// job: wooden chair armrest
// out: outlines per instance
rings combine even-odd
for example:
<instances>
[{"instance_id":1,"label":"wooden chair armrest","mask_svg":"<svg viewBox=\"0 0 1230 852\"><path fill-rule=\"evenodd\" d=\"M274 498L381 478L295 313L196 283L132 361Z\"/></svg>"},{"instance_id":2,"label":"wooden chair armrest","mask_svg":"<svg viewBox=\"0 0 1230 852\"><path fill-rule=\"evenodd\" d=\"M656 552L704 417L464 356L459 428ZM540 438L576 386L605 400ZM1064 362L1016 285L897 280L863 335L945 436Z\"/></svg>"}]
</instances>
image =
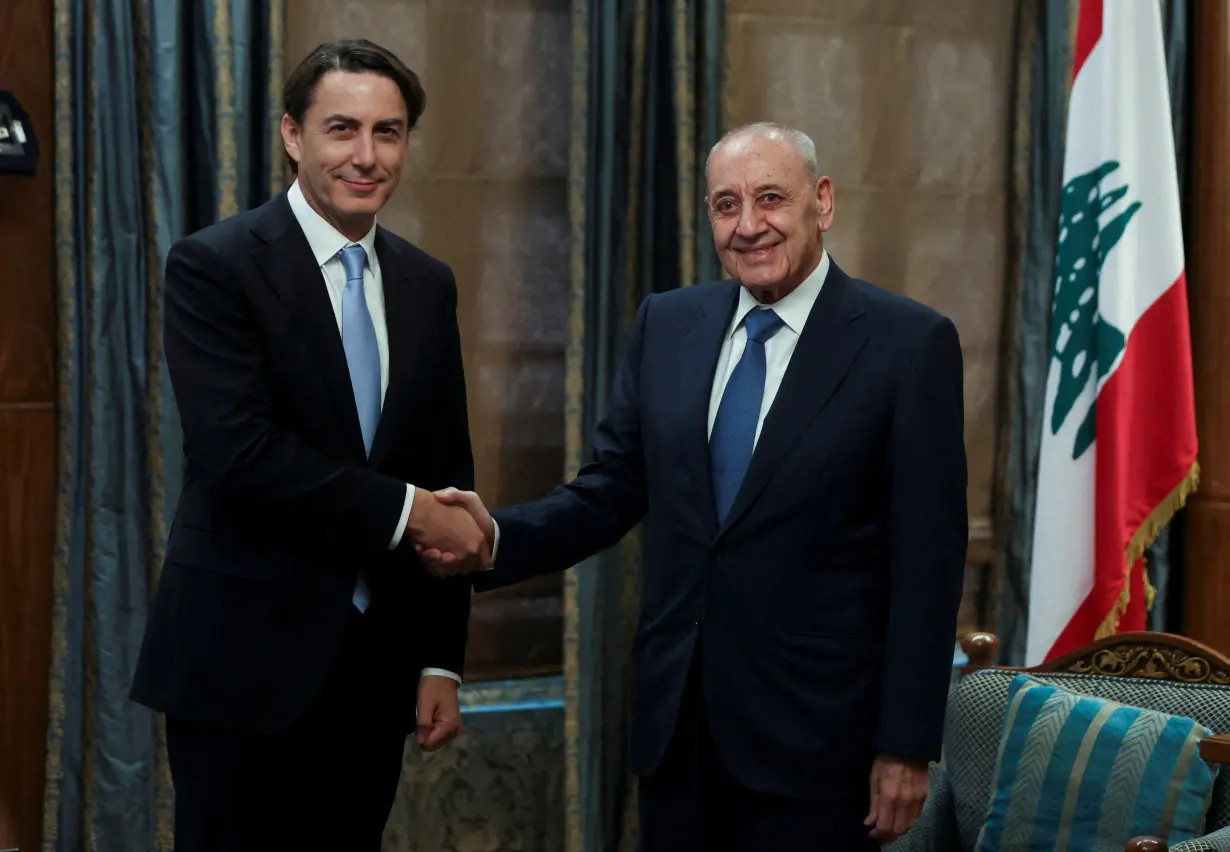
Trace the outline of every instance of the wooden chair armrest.
<instances>
[{"instance_id":1,"label":"wooden chair armrest","mask_svg":"<svg viewBox=\"0 0 1230 852\"><path fill-rule=\"evenodd\" d=\"M1230 734L1214 734L1201 740L1199 749L1201 757L1208 763L1221 764L1230 764Z\"/></svg>"},{"instance_id":2,"label":"wooden chair armrest","mask_svg":"<svg viewBox=\"0 0 1230 852\"><path fill-rule=\"evenodd\" d=\"M1125 852L1168 852L1169 848L1167 842L1161 839L1149 836L1140 836L1128 841L1125 847Z\"/></svg>"}]
</instances>

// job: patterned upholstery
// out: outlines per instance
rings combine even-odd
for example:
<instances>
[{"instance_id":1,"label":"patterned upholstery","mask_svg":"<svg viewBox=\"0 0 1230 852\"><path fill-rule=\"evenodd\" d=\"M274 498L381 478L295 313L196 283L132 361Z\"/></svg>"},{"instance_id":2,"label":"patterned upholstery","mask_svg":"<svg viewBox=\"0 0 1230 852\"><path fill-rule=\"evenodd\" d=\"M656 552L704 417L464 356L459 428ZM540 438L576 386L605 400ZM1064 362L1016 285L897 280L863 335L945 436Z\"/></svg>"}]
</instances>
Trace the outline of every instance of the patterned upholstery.
<instances>
[{"instance_id":1,"label":"patterned upholstery","mask_svg":"<svg viewBox=\"0 0 1230 852\"><path fill-rule=\"evenodd\" d=\"M989 813L978 843L979 852L1024 848L1098 850L1102 852L1123 852L1125 838L1146 834L1169 838L1175 842L1201 837L1219 768L1200 757L1200 741L1214 732L1189 717L1146 709L1074 692L1019 674L1009 684L1009 702Z\"/></svg>"},{"instance_id":2,"label":"patterned upholstery","mask_svg":"<svg viewBox=\"0 0 1230 852\"><path fill-rule=\"evenodd\" d=\"M986 814L1010 681L1020 672L989 669L971 673L958 683L950 694L945 729L945 769L958 836L956 850L973 852ZM1230 733L1230 687L1079 674L1030 672L1036 680L1079 693L1106 698L1124 704L1189 716L1218 733ZM1230 782L1224 772L1216 783L1206 827L1214 838L1227 834L1226 839L1201 838L1175 847L1175 852L1230 852L1230 832L1215 831L1230 826ZM889 849L914 850L914 830ZM919 835L932 833L932 827L916 826ZM946 852L955 847L932 845L931 850Z\"/></svg>"},{"instance_id":3,"label":"patterned upholstery","mask_svg":"<svg viewBox=\"0 0 1230 852\"><path fill-rule=\"evenodd\" d=\"M1199 838L1174 845L1170 847L1170 852L1230 852L1230 827L1226 827Z\"/></svg>"},{"instance_id":4,"label":"patterned upholstery","mask_svg":"<svg viewBox=\"0 0 1230 852\"><path fill-rule=\"evenodd\" d=\"M936 850L956 850L955 829L952 814L952 790L944 766L932 766L929 773L929 791L923 810L915 824L906 835L886 847L887 852L932 852Z\"/></svg>"}]
</instances>

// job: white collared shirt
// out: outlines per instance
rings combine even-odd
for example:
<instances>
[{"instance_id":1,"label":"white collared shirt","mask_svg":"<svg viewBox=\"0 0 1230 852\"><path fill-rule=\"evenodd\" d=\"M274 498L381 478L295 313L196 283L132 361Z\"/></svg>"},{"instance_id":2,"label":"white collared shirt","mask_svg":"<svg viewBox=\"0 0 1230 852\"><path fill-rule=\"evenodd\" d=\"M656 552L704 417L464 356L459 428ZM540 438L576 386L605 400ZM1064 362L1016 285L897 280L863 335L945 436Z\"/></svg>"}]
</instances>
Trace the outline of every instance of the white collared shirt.
<instances>
[{"instance_id":1,"label":"white collared shirt","mask_svg":"<svg viewBox=\"0 0 1230 852\"><path fill-rule=\"evenodd\" d=\"M297 181L289 189L288 198L291 208L306 238L324 278L339 331L341 331L343 293L346 282L346 275L340 256L341 249L356 244L338 231L309 205ZM389 369L389 349L381 271L375 248L376 226L374 222L371 229L356 243L364 248L367 261L364 271L364 292L367 305L374 325L381 373L381 406L387 392ZM399 528L395 538L401 538Z\"/></svg>"},{"instance_id":2,"label":"white collared shirt","mask_svg":"<svg viewBox=\"0 0 1230 852\"><path fill-rule=\"evenodd\" d=\"M711 435L722 397L730 377L741 358L747 342L747 332L743 321L752 310L770 306L783 321L783 326L765 343L766 379L755 439L758 443L765 419L772 406L804 327L822 287L831 265L827 250L822 250L821 260L814 271L794 290L772 305L762 305L744 288L740 288L738 305L719 354L712 385L708 416L708 434Z\"/></svg>"},{"instance_id":3,"label":"white collared shirt","mask_svg":"<svg viewBox=\"0 0 1230 852\"><path fill-rule=\"evenodd\" d=\"M321 270L340 335L342 319L342 301L346 275L339 253L346 246L357 244L364 248L367 259L364 271L364 294L375 331L380 367L381 407L387 394L389 371L389 346L382 277L375 246L376 224L356 243L341 233L310 206L297 180L288 189L288 202ZM401 515L392 535L388 549L393 550L399 545L413 505L414 487L408 483ZM428 668L423 670L422 675L443 675L460 682L459 675L445 670Z\"/></svg>"}]
</instances>

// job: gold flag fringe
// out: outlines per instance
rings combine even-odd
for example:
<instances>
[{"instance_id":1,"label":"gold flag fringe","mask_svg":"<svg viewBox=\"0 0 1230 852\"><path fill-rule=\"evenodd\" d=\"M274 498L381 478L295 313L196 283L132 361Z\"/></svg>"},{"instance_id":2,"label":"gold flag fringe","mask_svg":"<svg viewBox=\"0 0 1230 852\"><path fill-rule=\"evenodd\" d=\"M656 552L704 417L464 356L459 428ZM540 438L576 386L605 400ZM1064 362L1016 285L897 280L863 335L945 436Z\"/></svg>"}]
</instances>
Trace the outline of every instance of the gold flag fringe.
<instances>
[{"instance_id":1,"label":"gold flag fringe","mask_svg":"<svg viewBox=\"0 0 1230 852\"><path fill-rule=\"evenodd\" d=\"M1130 575L1133 568L1155 540L1163 527L1169 522L1177 511L1184 506L1189 495L1198 488L1200 471L1198 462L1194 462L1182 480L1144 520L1132 536L1125 551L1124 582L1119 597L1096 631L1094 639L1101 639L1117 633L1121 619L1130 601L1131 580ZM1152 608L1156 592L1146 573L1144 579L1147 609Z\"/></svg>"}]
</instances>

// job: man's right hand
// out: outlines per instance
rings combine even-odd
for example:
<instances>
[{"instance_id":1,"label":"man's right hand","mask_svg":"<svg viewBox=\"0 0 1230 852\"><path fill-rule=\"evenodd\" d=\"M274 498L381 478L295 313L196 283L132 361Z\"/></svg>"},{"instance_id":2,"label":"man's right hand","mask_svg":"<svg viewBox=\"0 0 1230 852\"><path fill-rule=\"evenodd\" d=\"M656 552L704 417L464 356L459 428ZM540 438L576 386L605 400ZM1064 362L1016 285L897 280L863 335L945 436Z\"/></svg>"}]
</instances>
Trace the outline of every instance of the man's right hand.
<instances>
[{"instance_id":1,"label":"man's right hand","mask_svg":"<svg viewBox=\"0 0 1230 852\"><path fill-rule=\"evenodd\" d=\"M448 488L433 494L440 503L452 509L464 511L477 525L484 536L488 554L494 545L495 529L494 520L476 493ZM433 574L445 576L472 571L485 567L490 563L490 556L481 566L465 560L462 554L448 548L419 541L416 536L416 548Z\"/></svg>"},{"instance_id":2,"label":"man's right hand","mask_svg":"<svg viewBox=\"0 0 1230 852\"><path fill-rule=\"evenodd\" d=\"M424 555L429 569L439 577L485 568L491 561L491 538L466 507L459 505L448 505L431 492L416 488L406 532L414 542L419 553ZM430 559L427 554L447 554L449 558Z\"/></svg>"}]
</instances>

